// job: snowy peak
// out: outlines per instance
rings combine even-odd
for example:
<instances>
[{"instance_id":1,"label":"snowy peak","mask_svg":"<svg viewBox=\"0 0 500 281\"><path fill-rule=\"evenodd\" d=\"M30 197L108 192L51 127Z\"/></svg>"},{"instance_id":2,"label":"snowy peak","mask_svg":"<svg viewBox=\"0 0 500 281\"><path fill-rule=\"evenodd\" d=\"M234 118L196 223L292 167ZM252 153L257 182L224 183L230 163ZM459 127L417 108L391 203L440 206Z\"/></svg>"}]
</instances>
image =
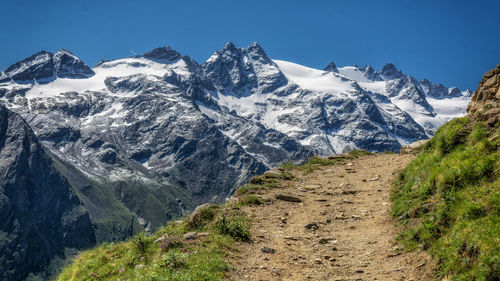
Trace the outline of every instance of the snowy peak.
<instances>
[{"instance_id":1,"label":"snowy peak","mask_svg":"<svg viewBox=\"0 0 500 281\"><path fill-rule=\"evenodd\" d=\"M45 51L41 51L15 64L10 66L3 71L6 76L11 79L17 82L22 83L30 82L36 80L48 79L53 76L52 53Z\"/></svg>"},{"instance_id":2,"label":"snowy peak","mask_svg":"<svg viewBox=\"0 0 500 281\"><path fill-rule=\"evenodd\" d=\"M94 73L91 68L65 48L55 54L45 51L39 52L9 67L3 71L4 79L11 79L18 83L48 82L51 81L57 77L66 78L87 78L95 74Z\"/></svg>"},{"instance_id":3,"label":"snowy peak","mask_svg":"<svg viewBox=\"0 0 500 281\"><path fill-rule=\"evenodd\" d=\"M259 92L263 93L272 91L288 82L277 66L267 55L263 49L257 43L253 43L245 49L236 47L233 43L228 42L221 51L216 51L206 62L201 65L204 73L221 93L237 96L248 96L255 92Z\"/></svg>"},{"instance_id":4,"label":"snowy peak","mask_svg":"<svg viewBox=\"0 0 500 281\"><path fill-rule=\"evenodd\" d=\"M260 61L261 63L274 64L270 58L267 55L264 50L258 43L254 42L252 44L247 47L246 52L252 59L256 61Z\"/></svg>"},{"instance_id":5,"label":"snowy peak","mask_svg":"<svg viewBox=\"0 0 500 281\"><path fill-rule=\"evenodd\" d=\"M468 97L468 98L472 97L473 93L471 90L468 89L463 92L462 93L464 97Z\"/></svg>"}]
</instances>

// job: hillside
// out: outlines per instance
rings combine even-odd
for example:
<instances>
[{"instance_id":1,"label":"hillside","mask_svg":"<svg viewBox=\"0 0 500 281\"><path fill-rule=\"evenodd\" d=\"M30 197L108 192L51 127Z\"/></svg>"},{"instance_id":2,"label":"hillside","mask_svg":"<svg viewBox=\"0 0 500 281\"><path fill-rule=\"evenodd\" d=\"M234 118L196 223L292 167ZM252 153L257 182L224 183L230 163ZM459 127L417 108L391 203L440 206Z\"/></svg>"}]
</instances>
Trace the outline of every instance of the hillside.
<instances>
[{"instance_id":1,"label":"hillside","mask_svg":"<svg viewBox=\"0 0 500 281\"><path fill-rule=\"evenodd\" d=\"M399 238L410 249L425 249L439 261L439 276L443 277L448 276L454 280L500 280L500 219L499 142L500 136L499 119L500 107L497 101L500 97L500 65L483 76L468 108L468 116L454 120L441 127L427 144L422 147L419 154L399 176L392 196L394 203L392 214L399 219L406 229Z\"/></svg>"}]
</instances>

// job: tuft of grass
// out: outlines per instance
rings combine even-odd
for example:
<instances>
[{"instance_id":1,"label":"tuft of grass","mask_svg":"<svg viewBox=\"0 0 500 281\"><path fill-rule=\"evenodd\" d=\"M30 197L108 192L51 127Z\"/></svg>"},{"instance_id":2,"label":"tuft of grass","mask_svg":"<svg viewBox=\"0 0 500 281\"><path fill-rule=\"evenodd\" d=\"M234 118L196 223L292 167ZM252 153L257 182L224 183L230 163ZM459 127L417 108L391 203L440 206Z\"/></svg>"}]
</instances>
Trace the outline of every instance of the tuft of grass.
<instances>
[{"instance_id":1,"label":"tuft of grass","mask_svg":"<svg viewBox=\"0 0 500 281\"><path fill-rule=\"evenodd\" d=\"M331 165L336 163L338 162L334 159L323 158L318 156L314 156L310 158L306 164L313 165L322 165L326 166L327 165Z\"/></svg>"},{"instance_id":2,"label":"tuft of grass","mask_svg":"<svg viewBox=\"0 0 500 281\"><path fill-rule=\"evenodd\" d=\"M289 170L296 169L302 165L300 165L292 161L288 160L283 162L279 165L279 169L283 171L287 171Z\"/></svg>"},{"instance_id":3,"label":"tuft of grass","mask_svg":"<svg viewBox=\"0 0 500 281\"><path fill-rule=\"evenodd\" d=\"M399 219L405 230L400 234L399 239L408 250L419 249L428 250L439 262L440 276L452 276L454 280L495 280L500 274L500 195L498 142L489 140L498 132L492 132L482 122L472 125L469 119L465 117L453 120L441 127L418 155L399 175L395 183L391 197L393 201L392 215Z\"/></svg>"},{"instance_id":4,"label":"tuft of grass","mask_svg":"<svg viewBox=\"0 0 500 281\"><path fill-rule=\"evenodd\" d=\"M190 216L186 224L187 229L192 230L200 230L204 229L207 225L211 223L215 217L220 211L221 206L215 205L210 205L203 208L202 208L196 213Z\"/></svg>"},{"instance_id":5,"label":"tuft of grass","mask_svg":"<svg viewBox=\"0 0 500 281\"><path fill-rule=\"evenodd\" d=\"M221 234L229 236L234 239L240 241L250 241L250 228L251 224L248 218L244 216L233 215L229 215L223 214L217 219L215 223L215 227Z\"/></svg>"},{"instance_id":6,"label":"tuft of grass","mask_svg":"<svg viewBox=\"0 0 500 281\"><path fill-rule=\"evenodd\" d=\"M154 241L143 232L141 232L131 239L138 256L143 257L147 257L148 251L150 247L153 242Z\"/></svg>"},{"instance_id":7,"label":"tuft of grass","mask_svg":"<svg viewBox=\"0 0 500 281\"><path fill-rule=\"evenodd\" d=\"M349 155L353 157L358 157L366 155L373 155L373 153L365 150L352 149L354 150L349 151L348 154Z\"/></svg>"},{"instance_id":8,"label":"tuft of grass","mask_svg":"<svg viewBox=\"0 0 500 281\"><path fill-rule=\"evenodd\" d=\"M239 199L238 204L239 206L252 205L260 205L262 204L262 200L258 197L255 195L249 194Z\"/></svg>"},{"instance_id":9,"label":"tuft of grass","mask_svg":"<svg viewBox=\"0 0 500 281\"><path fill-rule=\"evenodd\" d=\"M296 177L291 173L288 171L282 171L281 176L282 179L286 180L290 180Z\"/></svg>"}]
</instances>

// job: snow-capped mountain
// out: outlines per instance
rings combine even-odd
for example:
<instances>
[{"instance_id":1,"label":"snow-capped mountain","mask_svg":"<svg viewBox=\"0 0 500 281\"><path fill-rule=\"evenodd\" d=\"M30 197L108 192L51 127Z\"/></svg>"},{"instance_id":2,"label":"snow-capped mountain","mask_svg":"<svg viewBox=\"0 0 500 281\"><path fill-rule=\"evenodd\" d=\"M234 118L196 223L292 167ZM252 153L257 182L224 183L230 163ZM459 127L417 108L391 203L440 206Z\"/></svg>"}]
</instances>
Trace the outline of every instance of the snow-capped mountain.
<instances>
[{"instance_id":1,"label":"snow-capped mountain","mask_svg":"<svg viewBox=\"0 0 500 281\"><path fill-rule=\"evenodd\" d=\"M139 56L100 62L92 69L66 49L53 54L43 51L9 67L0 73L0 103L19 114L30 124L38 138L52 153L96 182L105 183L120 202L137 217L144 227L154 228L202 202L222 200L253 174L260 173L284 160L302 160L314 154L326 156L357 148L375 151L398 150L401 145L429 137L436 128L451 118L463 115L471 93L431 83L427 80L419 81L403 73L390 63L378 70L368 66L361 68L356 66L338 67L332 62L323 71L288 62L270 59L256 42L244 49L229 43L221 50L216 52L202 65L168 47L158 48Z\"/></svg>"}]
</instances>

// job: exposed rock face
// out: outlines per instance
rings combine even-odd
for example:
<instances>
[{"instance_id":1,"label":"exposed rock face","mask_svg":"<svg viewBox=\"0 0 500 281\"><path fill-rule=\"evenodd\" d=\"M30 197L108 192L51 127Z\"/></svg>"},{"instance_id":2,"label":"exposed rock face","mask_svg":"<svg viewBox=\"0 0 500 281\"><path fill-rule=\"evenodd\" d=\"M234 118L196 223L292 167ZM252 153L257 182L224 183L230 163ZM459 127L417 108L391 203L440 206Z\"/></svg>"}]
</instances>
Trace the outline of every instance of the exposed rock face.
<instances>
[{"instance_id":1,"label":"exposed rock face","mask_svg":"<svg viewBox=\"0 0 500 281\"><path fill-rule=\"evenodd\" d=\"M484 74L481 81L479 82L477 90L473 93L472 99L467 109L468 114L475 118L485 121L488 125L493 126L500 121L500 106L499 102L500 98L500 64L498 64L495 69L493 69Z\"/></svg>"},{"instance_id":2,"label":"exposed rock face","mask_svg":"<svg viewBox=\"0 0 500 281\"><path fill-rule=\"evenodd\" d=\"M0 105L0 260L0 280L23 280L29 272L36 272L44 269L55 255L64 257L64 248L73 248L82 249L95 244L96 239L89 215L70 184L59 172L51 158L44 151L28 124L19 116Z\"/></svg>"}]
</instances>

